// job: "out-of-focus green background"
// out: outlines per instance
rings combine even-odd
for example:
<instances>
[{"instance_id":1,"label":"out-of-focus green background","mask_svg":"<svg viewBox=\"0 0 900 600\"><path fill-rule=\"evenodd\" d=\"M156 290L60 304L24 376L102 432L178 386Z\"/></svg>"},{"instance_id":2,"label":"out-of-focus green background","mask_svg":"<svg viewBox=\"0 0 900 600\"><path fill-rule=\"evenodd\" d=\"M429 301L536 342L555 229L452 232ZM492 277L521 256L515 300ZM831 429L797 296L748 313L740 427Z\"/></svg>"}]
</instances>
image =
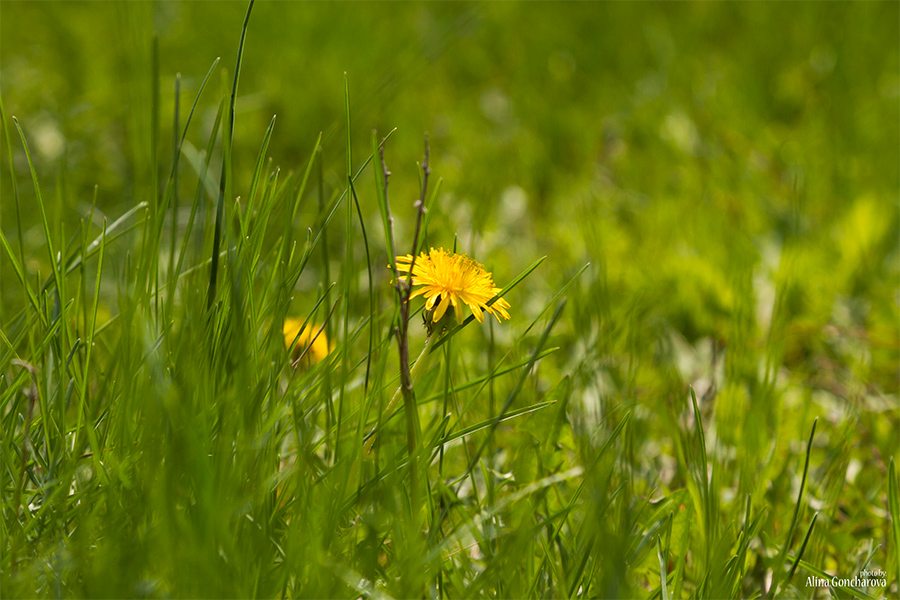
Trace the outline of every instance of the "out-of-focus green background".
<instances>
[{"instance_id":1,"label":"out-of-focus green background","mask_svg":"<svg viewBox=\"0 0 900 600\"><path fill-rule=\"evenodd\" d=\"M725 342L732 315L745 310L763 333L771 317L775 289L783 285L786 355L791 367L828 372L830 323L867 347L863 381L896 392L898 233L898 6L894 3L327 3L259 2L252 15L239 91L235 140L236 190L247 187L265 129L277 114L269 155L283 170L302 171L318 132L325 132L326 179L339 188L344 168L343 73L349 78L356 159L368 154L371 130L398 128L387 149L400 237L409 233L423 131L430 133L433 173L445 180L431 232L435 244L458 242L506 280L543 253L550 256L544 291L556 289L564 278L589 260L595 265L584 296L658 316L691 342L707 336ZM98 208L113 218L147 196L150 128L152 34L158 34L161 114L159 152L163 165L171 154L171 126L175 73L182 73L182 122L203 77L216 56L223 59L198 107L187 142L204 147L219 99L227 92L245 7L242 2L17 2L3 4L0 25L1 90L8 115L16 115L30 138L52 215L74 227L98 188ZM27 243L41 239L32 187L19 181ZM8 234L16 224L4 147L1 222ZM363 187L363 211L377 224L377 210L368 182ZM21 152L14 155L19 175L27 173ZM44 255L29 247L37 269Z\"/></svg>"}]
</instances>

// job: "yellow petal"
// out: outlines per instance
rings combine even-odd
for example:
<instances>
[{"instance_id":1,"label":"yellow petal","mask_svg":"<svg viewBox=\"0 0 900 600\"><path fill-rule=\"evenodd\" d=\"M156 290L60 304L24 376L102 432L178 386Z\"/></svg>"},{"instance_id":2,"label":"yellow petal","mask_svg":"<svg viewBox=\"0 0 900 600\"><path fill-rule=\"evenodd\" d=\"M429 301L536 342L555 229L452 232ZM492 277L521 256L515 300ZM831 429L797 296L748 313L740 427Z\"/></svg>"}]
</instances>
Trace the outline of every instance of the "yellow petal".
<instances>
[{"instance_id":1,"label":"yellow petal","mask_svg":"<svg viewBox=\"0 0 900 600\"><path fill-rule=\"evenodd\" d=\"M443 296L437 308L433 314L433 320L436 324L442 318L445 313L447 308L450 304L450 296Z\"/></svg>"},{"instance_id":2,"label":"yellow petal","mask_svg":"<svg viewBox=\"0 0 900 600\"><path fill-rule=\"evenodd\" d=\"M469 306L477 320L482 324L484 320L482 309L477 305L479 304L472 303L474 304L469 304Z\"/></svg>"}]
</instances>

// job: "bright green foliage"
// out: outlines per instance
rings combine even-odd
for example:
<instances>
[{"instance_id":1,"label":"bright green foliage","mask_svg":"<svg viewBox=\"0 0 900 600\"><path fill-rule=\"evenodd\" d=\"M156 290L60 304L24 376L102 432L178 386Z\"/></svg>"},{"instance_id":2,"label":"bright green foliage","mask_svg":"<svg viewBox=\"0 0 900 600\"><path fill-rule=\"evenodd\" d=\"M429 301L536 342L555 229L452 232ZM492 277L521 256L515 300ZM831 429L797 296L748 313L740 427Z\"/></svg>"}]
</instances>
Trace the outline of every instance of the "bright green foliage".
<instances>
[{"instance_id":1,"label":"bright green foliage","mask_svg":"<svg viewBox=\"0 0 900 600\"><path fill-rule=\"evenodd\" d=\"M897 597L900 572L900 500L897 492L900 238L900 16L897 3L262 3L252 6L206 2L2 3L0 27L0 456L0 597L205 597L590 598ZM425 131L429 131L431 176L419 249L449 247L484 264L510 304L511 321L456 325L416 371L417 438L410 446L403 410L382 414L398 387L397 300L387 265L412 249ZM288 316L312 323L331 344L327 360L292 363L282 328ZM850 579L864 571L883 573L884 585L811 587L808 579ZM424 347L420 298L410 311L411 357ZM386 197L380 152L390 170Z\"/></svg>"}]
</instances>

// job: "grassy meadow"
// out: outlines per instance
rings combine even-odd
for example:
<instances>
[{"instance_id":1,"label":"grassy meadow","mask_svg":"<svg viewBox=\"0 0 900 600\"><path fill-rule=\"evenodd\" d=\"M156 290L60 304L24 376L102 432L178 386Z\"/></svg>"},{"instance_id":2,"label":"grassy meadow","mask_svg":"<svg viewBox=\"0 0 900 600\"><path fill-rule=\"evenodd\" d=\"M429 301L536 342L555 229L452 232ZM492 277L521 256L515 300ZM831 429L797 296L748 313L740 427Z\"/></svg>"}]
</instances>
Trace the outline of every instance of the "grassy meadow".
<instances>
[{"instance_id":1,"label":"grassy meadow","mask_svg":"<svg viewBox=\"0 0 900 600\"><path fill-rule=\"evenodd\" d=\"M900 6L895 2L518 3L246 2L4 2L0 3L0 484L0 596L96 598L897 598L900 593L900 104ZM438 250L459 255L459 298L411 297L402 268L431 266ZM469 309L466 273L480 276L482 296Z\"/></svg>"}]
</instances>

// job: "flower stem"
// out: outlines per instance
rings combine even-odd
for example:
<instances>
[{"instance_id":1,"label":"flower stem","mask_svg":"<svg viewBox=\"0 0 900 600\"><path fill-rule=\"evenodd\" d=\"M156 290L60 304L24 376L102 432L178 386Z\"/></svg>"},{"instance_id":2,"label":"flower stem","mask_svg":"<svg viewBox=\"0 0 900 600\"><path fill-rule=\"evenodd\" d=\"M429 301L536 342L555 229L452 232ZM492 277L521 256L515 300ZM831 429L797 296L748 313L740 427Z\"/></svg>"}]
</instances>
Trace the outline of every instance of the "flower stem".
<instances>
[{"instance_id":1,"label":"flower stem","mask_svg":"<svg viewBox=\"0 0 900 600\"><path fill-rule=\"evenodd\" d=\"M411 426L412 438L408 440L410 456L414 452L417 445L417 440L421 435L416 404L410 389L407 395L402 384L397 389L382 414L389 418L401 400L409 396L410 403L405 402L407 418L408 434L409 439ZM424 348L414 364L410 372L411 383L415 384L430 362L430 352L436 339L440 335L429 335L426 339ZM375 432L373 431L365 442L364 448L366 453L370 453L375 440Z\"/></svg>"}]
</instances>

